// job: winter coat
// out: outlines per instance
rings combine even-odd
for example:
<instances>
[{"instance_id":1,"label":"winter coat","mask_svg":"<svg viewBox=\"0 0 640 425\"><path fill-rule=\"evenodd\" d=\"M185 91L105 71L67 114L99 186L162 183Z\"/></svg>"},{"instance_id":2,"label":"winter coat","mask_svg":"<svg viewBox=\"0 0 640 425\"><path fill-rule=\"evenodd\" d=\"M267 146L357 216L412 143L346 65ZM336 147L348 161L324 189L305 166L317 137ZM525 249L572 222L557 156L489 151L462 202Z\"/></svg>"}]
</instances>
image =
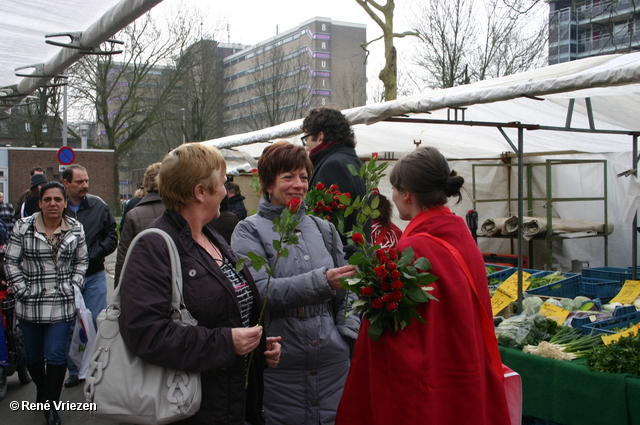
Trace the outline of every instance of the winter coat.
<instances>
[{"instance_id":1,"label":"winter coat","mask_svg":"<svg viewBox=\"0 0 640 425\"><path fill-rule=\"evenodd\" d=\"M340 405L336 424L373 425L401 424L405 425L460 424L489 425L509 425L509 419L502 378L491 366L480 320L480 307L461 267L446 248L426 237L414 235L425 232L444 240L456 248L465 260L478 289L487 288L478 292L484 307L490 313L490 301L483 259L463 219L452 214L447 207L424 210L414 218L404 232L397 246L400 252L410 246L414 249L415 257L425 257L431 261L431 273L439 278L432 285L435 289L430 293L439 300L418 305L418 311L427 323L423 324L415 320L403 330L393 333L385 331L375 343L367 335L369 324L365 317L355 349L352 365Z\"/></svg>"},{"instance_id":2,"label":"winter coat","mask_svg":"<svg viewBox=\"0 0 640 425\"><path fill-rule=\"evenodd\" d=\"M166 231L176 243L182 267L184 304L194 318L198 321L198 325L185 327L175 324L170 318L171 290L171 271L167 245L160 235L146 235L130 251L131 258L121 278L121 306L120 327L123 339L132 352L147 362L190 372L201 372L202 400L200 411L182 422L186 423L216 425L221 424L243 425L245 420L253 425L262 423L261 403L262 391L262 375L265 362L263 354L266 348L265 337L255 352L250 370L249 389L245 391L245 373L248 356L235 356L231 328L243 326L239 304L232 284L208 253L194 241L189 225L181 215L174 211L167 211L150 225ZM259 293L246 267L243 272L252 291L254 301L250 315L250 326L257 324L261 304ZM234 264L237 258L222 238L205 226L202 231L221 251Z\"/></svg>"},{"instance_id":3,"label":"winter coat","mask_svg":"<svg viewBox=\"0 0 640 425\"><path fill-rule=\"evenodd\" d=\"M296 215L299 243L288 247L289 255L279 259L270 284L267 305L270 318L267 329L268 336L282 336L282 352L279 367L265 371L265 388L264 407L267 424L283 423L299 425L310 424L314 425L333 422L350 362L350 346L356 337L360 323L359 315L352 315L344 322L345 299L343 290L336 292L329 287L325 270L336 267L330 252L333 248L332 225L322 220L306 215L303 205ZM271 242L280 238L273 230L273 219L280 216L282 209L261 198L257 213L240 222L232 235L232 248L240 255L246 257L249 252L261 255L273 266L276 254ZM250 268L262 296L266 293L267 275L264 268L257 272ZM338 266L344 264L341 241L336 237ZM326 244L320 229L320 226L327 240Z\"/></svg>"},{"instance_id":4,"label":"winter coat","mask_svg":"<svg viewBox=\"0 0 640 425\"><path fill-rule=\"evenodd\" d=\"M310 155L314 170L309 188L314 187L319 183L323 183L327 188L334 184L336 184L342 193L349 192L353 200L358 196L363 197L366 193L365 182L358 176L353 176L348 168L349 164L353 165L358 172L361 168L362 164L356 153L355 149L340 143L335 143ZM356 214L352 214L345 218L344 232L350 232L353 226L357 224ZM371 230L371 222L369 219L363 229L368 240L370 240ZM346 245L346 237L341 235L342 242Z\"/></svg>"},{"instance_id":5,"label":"winter coat","mask_svg":"<svg viewBox=\"0 0 640 425\"><path fill-rule=\"evenodd\" d=\"M134 237L143 230L147 228L155 219L164 213L165 207L158 192L150 192L144 196L134 208L123 219L123 223L118 246L117 256L115 269L114 288L119 284L121 270L130 244Z\"/></svg>"},{"instance_id":6,"label":"winter coat","mask_svg":"<svg viewBox=\"0 0 640 425\"><path fill-rule=\"evenodd\" d=\"M70 321L75 317L76 312L74 292L72 285L77 285L81 290L84 285L84 278L88 263L87 247L82 226L77 220L69 217L62 217L71 229L62 233L60 245L55 256L45 234L38 232L36 228L36 221L41 213L37 213L32 216L17 221L5 254L7 283L11 288L17 300L16 313L19 319L35 323L54 323Z\"/></svg>"},{"instance_id":7,"label":"winter coat","mask_svg":"<svg viewBox=\"0 0 640 425\"><path fill-rule=\"evenodd\" d=\"M229 210L237 216L239 220L243 220L247 215L246 208L243 201L244 201L245 197L239 194L236 194L228 199L229 205Z\"/></svg>"},{"instance_id":8,"label":"winter coat","mask_svg":"<svg viewBox=\"0 0 640 425\"><path fill-rule=\"evenodd\" d=\"M87 277L104 270L104 258L116 250L118 241L117 236L116 223L112 213L108 205L98 196L87 194L81 202L77 213L73 212L69 206L65 211L65 214L78 219L82 223L85 233L89 255L89 265L86 274Z\"/></svg>"}]
</instances>

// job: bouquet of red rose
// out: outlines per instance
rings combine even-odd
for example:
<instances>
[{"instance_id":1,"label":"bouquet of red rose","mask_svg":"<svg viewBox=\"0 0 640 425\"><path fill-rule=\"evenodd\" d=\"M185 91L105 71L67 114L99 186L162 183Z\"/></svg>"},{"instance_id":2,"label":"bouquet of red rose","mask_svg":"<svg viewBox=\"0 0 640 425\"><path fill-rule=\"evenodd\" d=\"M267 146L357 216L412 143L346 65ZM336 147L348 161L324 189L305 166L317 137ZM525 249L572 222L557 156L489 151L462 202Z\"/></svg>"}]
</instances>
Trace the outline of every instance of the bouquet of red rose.
<instances>
[{"instance_id":1,"label":"bouquet of red rose","mask_svg":"<svg viewBox=\"0 0 640 425\"><path fill-rule=\"evenodd\" d=\"M361 251L355 253L349 259L349 263L356 266L356 276L342 279L342 286L349 291L356 293L360 298L352 303L353 311L363 311L370 323L368 335L374 342L379 338L385 329L392 333L403 329L415 319L421 322L426 323L416 309L418 304L437 299L428 292L435 288L427 286L438 278L427 271L431 269L430 261L423 257L414 260L414 251L410 246L400 253L395 249L380 249L378 244L372 247L367 245L362 234L354 233L352 238L353 242Z\"/></svg>"},{"instance_id":2,"label":"bouquet of red rose","mask_svg":"<svg viewBox=\"0 0 640 425\"><path fill-rule=\"evenodd\" d=\"M314 188L308 191L304 201L307 206L307 214L314 215L332 223L340 233L344 233L344 225L345 211L351 202L351 196L349 192L342 193L339 189L337 185L333 184L327 189L323 183L318 183Z\"/></svg>"}]
</instances>

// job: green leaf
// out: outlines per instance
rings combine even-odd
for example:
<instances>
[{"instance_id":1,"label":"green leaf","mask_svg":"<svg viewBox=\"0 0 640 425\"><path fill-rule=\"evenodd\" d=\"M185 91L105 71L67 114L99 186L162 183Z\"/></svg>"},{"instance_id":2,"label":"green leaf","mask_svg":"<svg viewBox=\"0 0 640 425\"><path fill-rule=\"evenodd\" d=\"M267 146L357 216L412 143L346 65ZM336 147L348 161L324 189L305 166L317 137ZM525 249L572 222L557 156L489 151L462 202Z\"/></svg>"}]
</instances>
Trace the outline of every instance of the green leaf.
<instances>
[{"instance_id":1,"label":"green leaf","mask_svg":"<svg viewBox=\"0 0 640 425\"><path fill-rule=\"evenodd\" d=\"M267 262L262 256L256 254L251 251L247 254L247 255L249 259L250 259L252 264L251 264L254 269L254 270L258 271L264 266L268 263Z\"/></svg>"},{"instance_id":2,"label":"green leaf","mask_svg":"<svg viewBox=\"0 0 640 425\"><path fill-rule=\"evenodd\" d=\"M371 203L371 208L376 209L379 207L380 199L380 197L376 195L372 200Z\"/></svg>"},{"instance_id":3,"label":"green leaf","mask_svg":"<svg viewBox=\"0 0 640 425\"><path fill-rule=\"evenodd\" d=\"M342 283L346 290L347 289L353 289L348 287L356 285L362 281L358 278L354 277L347 277L345 278L340 278L341 283Z\"/></svg>"},{"instance_id":4,"label":"green leaf","mask_svg":"<svg viewBox=\"0 0 640 425\"><path fill-rule=\"evenodd\" d=\"M412 263L414 258L414 253L413 248L410 246L403 251L401 256L398 262L397 263L398 266L403 266Z\"/></svg>"},{"instance_id":5,"label":"green leaf","mask_svg":"<svg viewBox=\"0 0 640 425\"><path fill-rule=\"evenodd\" d=\"M429 297L427 295L422 289L418 287L414 287L407 290L407 297L408 297L414 301L420 303L429 301Z\"/></svg>"},{"instance_id":6,"label":"green leaf","mask_svg":"<svg viewBox=\"0 0 640 425\"><path fill-rule=\"evenodd\" d=\"M430 270L432 266L431 265L430 261L424 257L420 257L413 263L414 267L420 270L426 271Z\"/></svg>"},{"instance_id":7,"label":"green leaf","mask_svg":"<svg viewBox=\"0 0 640 425\"><path fill-rule=\"evenodd\" d=\"M247 259L245 258L240 258L236 263L235 271L238 272L242 271L244 267L245 263Z\"/></svg>"},{"instance_id":8,"label":"green leaf","mask_svg":"<svg viewBox=\"0 0 640 425\"><path fill-rule=\"evenodd\" d=\"M358 172L353 164L347 164L347 166L352 175L354 176L358 175Z\"/></svg>"},{"instance_id":9,"label":"green leaf","mask_svg":"<svg viewBox=\"0 0 640 425\"><path fill-rule=\"evenodd\" d=\"M288 248L283 248L279 253L280 256L286 258L289 256L289 252Z\"/></svg>"},{"instance_id":10,"label":"green leaf","mask_svg":"<svg viewBox=\"0 0 640 425\"><path fill-rule=\"evenodd\" d=\"M356 308L363 306L365 306L367 303L367 301L363 300L355 300L351 305L351 307L355 309Z\"/></svg>"},{"instance_id":11,"label":"green leaf","mask_svg":"<svg viewBox=\"0 0 640 425\"><path fill-rule=\"evenodd\" d=\"M372 322L369 327L368 334L372 341L377 341L380 337L383 331L383 328L381 323L377 322L374 323Z\"/></svg>"},{"instance_id":12,"label":"green leaf","mask_svg":"<svg viewBox=\"0 0 640 425\"><path fill-rule=\"evenodd\" d=\"M345 210L344 216L347 217L353 213L354 209L352 206L347 206L347 208Z\"/></svg>"},{"instance_id":13,"label":"green leaf","mask_svg":"<svg viewBox=\"0 0 640 425\"><path fill-rule=\"evenodd\" d=\"M338 199L341 204L344 205L350 205L351 203L351 198L350 198L344 194L341 194Z\"/></svg>"},{"instance_id":14,"label":"green leaf","mask_svg":"<svg viewBox=\"0 0 640 425\"><path fill-rule=\"evenodd\" d=\"M377 209L372 212L371 217L373 219L377 218L381 215L381 211L378 209Z\"/></svg>"},{"instance_id":15,"label":"green leaf","mask_svg":"<svg viewBox=\"0 0 640 425\"><path fill-rule=\"evenodd\" d=\"M272 244L274 249L277 251L280 251L281 249L281 242L278 240L273 240Z\"/></svg>"},{"instance_id":16,"label":"green leaf","mask_svg":"<svg viewBox=\"0 0 640 425\"><path fill-rule=\"evenodd\" d=\"M421 285L428 285L438 280L438 277L430 273L422 273L418 275L418 283Z\"/></svg>"},{"instance_id":17,"label":"green leaf","mask_svg":"<svg viewBox=\"0 0 640 425\"><path fill-rule=\"evenodd\" d=\"M360 265L360 264L369 259L362 252L358 251L353 254L348 260L349 264L354 265Z\"/></svg>"}]
</instances>

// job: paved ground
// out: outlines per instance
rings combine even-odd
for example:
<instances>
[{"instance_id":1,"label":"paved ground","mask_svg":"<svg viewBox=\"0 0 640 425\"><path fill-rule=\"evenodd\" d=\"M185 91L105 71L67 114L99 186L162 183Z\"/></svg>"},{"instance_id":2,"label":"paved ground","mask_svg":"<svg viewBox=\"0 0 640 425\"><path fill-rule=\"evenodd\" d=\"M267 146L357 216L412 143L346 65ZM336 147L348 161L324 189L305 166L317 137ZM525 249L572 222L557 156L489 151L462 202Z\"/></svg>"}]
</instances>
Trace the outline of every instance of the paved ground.
<instances>
[{"instance_id":1,"label":"paved ground","mask_svg":"<svg viewBox=\"0 0 640 425\"><path fill-rule=\"evenodd\" d=\"M21 385L16 372L12 376L8 377L8 388L6 397L0 401L0 423L8 425L18 424L21 425L37 425L46 423L42 411L12 410L12 401L20 404L24 401L29 402L35 402L36 394L35 384L31 383L26 385ZM91 416L90 412L82 411L60 411L61 422L65 425L116 425L117 422L106 420ZM61 402L80 403L84 403L83 385L79 385L71 389L63 388L61 396ZM105 264L107 269L107 277L109 292L109 297L113 288L113 275L115 268L115 253L107 257Z\"/></svg>"}]
</instances>

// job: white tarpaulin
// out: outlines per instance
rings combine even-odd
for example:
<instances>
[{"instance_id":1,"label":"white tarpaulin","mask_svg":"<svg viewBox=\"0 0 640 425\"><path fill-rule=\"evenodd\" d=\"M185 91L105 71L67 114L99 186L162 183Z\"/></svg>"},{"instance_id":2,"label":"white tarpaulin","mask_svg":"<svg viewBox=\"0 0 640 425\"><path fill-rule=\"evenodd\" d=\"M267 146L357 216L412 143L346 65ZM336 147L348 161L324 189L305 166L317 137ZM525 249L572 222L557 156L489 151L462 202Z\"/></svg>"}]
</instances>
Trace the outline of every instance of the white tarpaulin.
<instances>
[{"instance_id":1,"label":"white tarpaulin","mask_svg":"<svg viewBox=\"0 0 640 425\"><path fill-rule=\"evenodd\" d=\"M358 155L366 158L373 152L391 152L395 159L416 148L414 142L437 147L451 162L452 168L465 178L468 193L462 203L452 207L456 213L463 216L472 208L472 165L479 163L500 164L501 153L514 151L496 127L382 121L388 118L404 116L413 119L419 118L441 120L453 119L453 113L446 108L466 107L464 121L469 122L519 123L553 127L565 127L569 116L571 128L590 129L587 97L590 101L593 129L625 132L620 134L534 130L523 132L525 163L543 163L548 159L602 159L607 161L607 220L615 229L608 242L609 265L623 267L631 266L631 226L626 221L635 195L629 195L630 178L615 176L632 168L632 131L640 131L640 53L590 58L444 90L431 91L420 95L343 111L352 124L356 135ZM551 186L555 197L602 197L604 192L604 166L600 163L562 166L554 166ZM265 129L204 142L219 147L239 147L257 158L267 142L282 139L298 144L302 119ZM588 261L592 267L604 265L605 239L597 237L585 239L553 241L554 264L568 268L574 259ZM476 199L492 197L516 197L517 179L515 166L510 174L503 168L482 168L476 180ZM604 221L604 202L556 202L553 206L554 216L565 219L595 221ZM511 202L476 204L481 223L488 218L506 217L517 212L517 203ZM513 252L514 242L504 239L478 238L483 252ZM534 167L531 186L534 197L544 197L546 192L545 166ZM544 255L545 244L536 244L534 248L539 267ZM517 129L505 128L504 132L513 143L517 143ZM388 179L382 179L381 193L390 194ZM536 215L544 215L547 207L538 202ZM568 114L570 99L575 99L572 113ZM401 226L407 225L395 217L394 221ZM462 119L460 109L457 118Z\"/></svg>"}]
</instances>

